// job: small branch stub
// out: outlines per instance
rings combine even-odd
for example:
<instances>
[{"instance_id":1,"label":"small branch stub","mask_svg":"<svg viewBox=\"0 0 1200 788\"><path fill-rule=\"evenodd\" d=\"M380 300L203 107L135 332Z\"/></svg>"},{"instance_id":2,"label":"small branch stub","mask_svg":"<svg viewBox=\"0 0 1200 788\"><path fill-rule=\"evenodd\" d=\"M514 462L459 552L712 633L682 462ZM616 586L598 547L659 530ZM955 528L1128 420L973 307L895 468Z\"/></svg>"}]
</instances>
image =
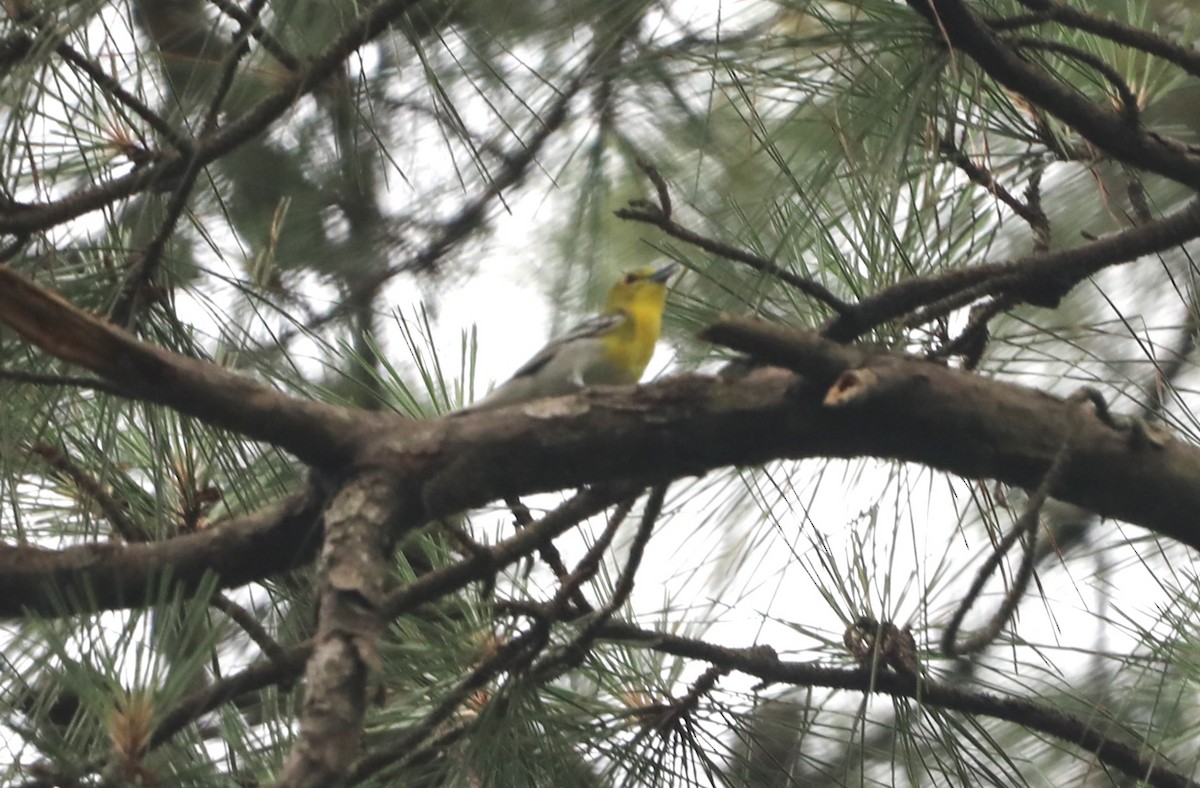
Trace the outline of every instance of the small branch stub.
<instances>
[{"instance_id":1,"label":"small branch stub","mask_svg":"<svg viewBox=\"0 0 1200 788\"><path fill-rule=\"evenodd\" d=\"M878 375L871 370L866 368L847 371L841 374L827 392L822 404L828 407L842 407L855 402L869 395L878 388L879 380Z\"/></svg>"}]
</instances>

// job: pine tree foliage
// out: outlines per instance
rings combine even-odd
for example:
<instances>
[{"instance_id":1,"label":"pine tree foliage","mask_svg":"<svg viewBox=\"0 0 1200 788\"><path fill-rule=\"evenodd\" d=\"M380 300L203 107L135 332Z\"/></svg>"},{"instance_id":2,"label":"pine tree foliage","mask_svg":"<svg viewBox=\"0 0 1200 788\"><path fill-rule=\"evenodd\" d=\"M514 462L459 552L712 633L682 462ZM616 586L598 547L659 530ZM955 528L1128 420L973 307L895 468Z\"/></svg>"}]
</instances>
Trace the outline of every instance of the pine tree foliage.
<instances>
[{"instance_id":1,"label":"pine tree foliage","mask_svg":"<svg viewBox=\"0 0 1200 788\"><path fill-rule=\"evenodd\" d=\"M1200 463L1196 239L1200 237L1200 54L1192 45L1200 6L1190 0L747 0L743 2L347 0L6 0L0 26L0 661L1 782L7 785L553 786L1194 785L1200 777L1197 716ZM595 306L619 272L670 258L687 270L673 286L652 382L486 412L454 414L543 340Z\"/></svg>"}]
</instances>

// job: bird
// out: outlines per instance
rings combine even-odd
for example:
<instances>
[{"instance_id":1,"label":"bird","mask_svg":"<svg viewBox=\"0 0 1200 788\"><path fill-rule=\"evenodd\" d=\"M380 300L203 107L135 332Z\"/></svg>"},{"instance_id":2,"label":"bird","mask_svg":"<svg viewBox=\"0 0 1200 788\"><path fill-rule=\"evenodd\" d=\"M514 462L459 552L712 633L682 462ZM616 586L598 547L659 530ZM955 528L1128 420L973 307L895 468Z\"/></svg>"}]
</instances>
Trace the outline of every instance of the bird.
<instances>
[{"instance_id":1,"label":"bird","mask_svg":"<svg viewBox=\"0 0 1200 788\"><path fill-rule=\"evenodd\" d=\"M510 379L493 389L489 394L458 412L463 413L489 410L535 399L570 394L586 386L631 384L639 381L652 356L660 333L669 280L680 267L671 263L659 268L645 267L624 273L608 293L603 310L551 341L517 370Z\"/></svg>"}]
</instances>

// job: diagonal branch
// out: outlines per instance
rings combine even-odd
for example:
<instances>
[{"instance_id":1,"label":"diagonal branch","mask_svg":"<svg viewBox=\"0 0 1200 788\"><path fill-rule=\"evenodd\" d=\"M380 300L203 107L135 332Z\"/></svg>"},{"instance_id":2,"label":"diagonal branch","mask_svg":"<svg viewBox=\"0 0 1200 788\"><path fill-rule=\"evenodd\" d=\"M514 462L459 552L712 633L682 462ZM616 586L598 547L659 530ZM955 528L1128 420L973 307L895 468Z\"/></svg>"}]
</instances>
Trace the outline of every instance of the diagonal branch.
<instances>
[{"instance_id":1,"label":"diagonal branch","mask_svg":"<svg viewBox=\"0 0 1200 788\"><path fill-rule=\"evenodd\" d=\"M193 153L193 143L189 137L175 128L157 113L144 104L141 100L127 91L115 80L65 42L61 42L54 48L58 55L84 73L101 89L140 118L173 146L180 156L187 157Z\"/></svg>"},{"instance_id":2,"label":"diagonal branch","mask_svg":"<svg viewBox=\"0 0 1200 788\"><path fill-rule=\"evenodd\" d=\"M65 447L39 442L28 447L28 453L40 459L74 486L82 500L76 502L85 505L84 500L89 501L103 514L119 537L127 542L145 542L151 539L150 534L129 515L129 506L111 494L100 481L79 465L67 454Z\"/></svg>"},{"instance_id":3,"label":"diagonal branch","mask_svg":"<svg viewBox=\"0 0 1200 788\"><path fill-rule=\"evenodd\" d=\"M1193 46L1174 42L1163 36L1127 24L1117 20L1084 11L1056 0L1019 0L1022 4L1036 12L1041 20L1054 22L1102 37L1128 48L1140 50L1160 58L1175 65L1193 76L1200 77L1200 52Z\"/></svg>"},{"instance_id":4,"label":"diagonal branch","mask_svg":"<svg viewBox=\"0 0 1200 788\"><path fill-rule=\"evenodd\" d=\"M40 287L6 267L0 266L0 322L13 329L31 344L64 361L87 368L118 387L126 396L168 406L180 413L283 448L314 467L333 468L348 461L375 418L371 414L295 398L206 361L182 356L142 342L123 330L72 306L60 297Z\"/></svg>"},{"instance_id":5,"label":"diagonal branch","mask_svg":"<svg viewBox=\"0 0 1200 788\"><path fill-rule=\"evenodd\" d=\"M1015 197L1000 183L989 169L974 162L948 134L940 138L937 143L938 151L949 158L972 182L979 185L1011 209L1035 230L1047 231L1048 223L1044 212L1034 206L1025 204Z\"/></svg>"},{"instance_id":6,"label":"diagonal branch","mask_svg":"<svg viewBox=\"0 0 1200 788\"><path fill-rule=\"evenodd\" d=\"M1000 38L961 0L908 0L908 4L925 18L950 47L971 57L983 71L1006 88L1019 93L1035 105L1066 123L1096 147L1128 165L1150 171L1200 192L1200 155L1182 144L1153 133L1108 108L1095 104L1082 94L1022 57Z\"/></svg>"},{"instance_id":7,"label":"diagonal branch","mask_svg":"<svg viewBox=\"0 0 1200 788\"><path fill-rule=\"evenodd\" d=\"M983 296L1011 295L1036 306L1054 306L1075 284L1107 267L1132 262L1145 255L1162 252L1200 237L1200 200L1193 200L1176 212L1156 221L1129 228L1076 248L1035 254L1002 263L993 263L952 270L943 274L900 282L860 301L849 313L834 318L822 329L823 336L843 342L852 340L881 324L927 306L939 313L966 305Z\"/></svg>"},{"instance_id":8,"label":"diagonal branch","mask_svg":"<svg viewBox=\"0 0 1200 788\"><path fill-rule=\"evenodd\" d=\"M149 748L155 748L164 744L185 727L207 713L240 696L269 687L288 683L300 676L307 660L312 655L312 640L287 649L271 658L261 660L235 673L225 676L200 690L189 693L175 705L169 708L159 719L150 737Z\"/></svg>"},{"instance_id":9,"label":"diagonal branch","mask_svg":"<svg viewBox=\"0 0 1200 788\"><path fill-rule=\"evenodd\" d=\"M213 5L248 31L253 38L284 67L293 72L300 72L304 66L301 60L294 55L267 30L263 26L258 18L257 14L248 13L229 0L207 0Z\"/></svg>"},{"instance_id":10,"label":"diagonal branch","mask_svg":"<svg viewBox=\"0 0 1200 788\"><path fill-rule=\"evenodd\" d=\"M422 604L473 582L485 580L499 569L537 551L560 535L589 517L636 494L640 488L634 484L621 482L611 485L600 485L585 489L537 521L524 526L516 535L500 542L486 551L473 555L465 560L433 571L404 587L390 594L384 605L384 615L390 619L410 611Z\"/></svg>"},{"instance_id":11,"label":"diagonal branch","mask_svg":"<svg viewBox=\"0 0 1200 788\"><path fill-rule=\"evenodd\" d=\"M638 165L654 185L659 199L658 204L641 201L631 202L628 207L616 210L614 214L619 218L653 225L669 235L725 259L743 264L753 269L770 276L821 302L842 317L852 312L853 308L820 283L782 267L772 261L747 251L704 236L677 223L672 216L672 207L668 188L659 171L647 162L639 160Z\"/></svg>"},{"instance_id":12,"label":"diagonal branch","mask_svg":"<svg viewBox=\"0 0 1200 788\"><path fill-rule=\"evenodd\" d=\"M1065 58L1075 60L1095 70L1110 84L1120 101L1122 119L1128 123L1135 125L1141 124L1141 113L1137 95L1119 71L1102 58L1073 46L1061 42L1049 41L1027 36L1021 36L1010 39L1009 43L1016 48L1035 49L1055 53Z\"/></svg>"}]
</instances>

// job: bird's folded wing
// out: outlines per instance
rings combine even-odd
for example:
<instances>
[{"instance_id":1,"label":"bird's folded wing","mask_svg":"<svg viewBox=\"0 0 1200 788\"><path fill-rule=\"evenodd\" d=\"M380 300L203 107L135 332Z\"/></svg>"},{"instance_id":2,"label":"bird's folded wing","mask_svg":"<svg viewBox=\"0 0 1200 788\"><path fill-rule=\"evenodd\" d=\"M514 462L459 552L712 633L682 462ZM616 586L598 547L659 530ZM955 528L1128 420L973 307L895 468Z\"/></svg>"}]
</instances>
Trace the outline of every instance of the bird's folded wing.
<instances>
[{"instance_id":1,"label":"bird's folded wing","mask_svg":"<svg viewBox=\"0 0 1200 788\"><path fill-rule=\"evenodd\" d=\"M554 339L512 374L514 379L535 374L543 367L566 345L572 342L599 337L619 325L625 318L624 313L612 313L593 316L578 324L562 336Z\"/></svg>"}]
</instances>

